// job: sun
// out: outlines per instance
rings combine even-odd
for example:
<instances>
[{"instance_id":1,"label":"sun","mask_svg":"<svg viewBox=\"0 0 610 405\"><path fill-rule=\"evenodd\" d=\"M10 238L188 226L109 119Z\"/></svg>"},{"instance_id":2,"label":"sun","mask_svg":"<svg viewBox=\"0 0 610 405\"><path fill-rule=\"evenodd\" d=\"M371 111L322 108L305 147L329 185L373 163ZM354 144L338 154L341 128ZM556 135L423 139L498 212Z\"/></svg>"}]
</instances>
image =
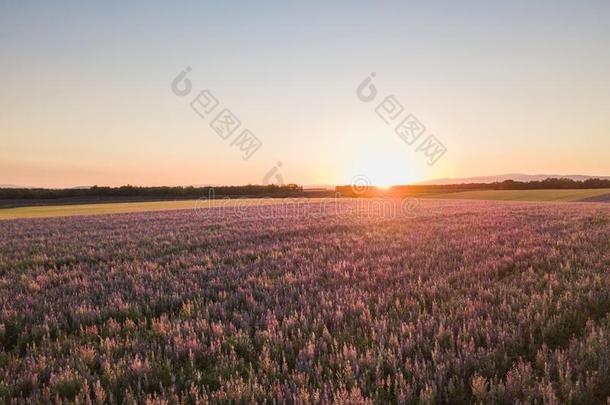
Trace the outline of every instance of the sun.
<instances>
[{"instance_id":1,"label":"sun","mask_svg":"<svg viewBox=\"0 0 610 405\"><path fill-rule=\"evenodd\" d=\"M391 187L395 185L389 181L382 181L384 182L379 182L372 185L382 190L387 190L391 188Z\"/></svg>"},{"instance_id":2,"label":"sun","mask_svg":"<svg viewBox=\"0 0 610 405\"><path fill-rule=\"evenodd\" d=\"M365 179L369 186L377 187L384 190L396 185L404 185L417 181L417 175L412 168L412 164L406 157L399 154L389 153L382 156L369 156L361 161L354 164L353 173L357 174L359 178Z\"/></svg>"}]
</instances>

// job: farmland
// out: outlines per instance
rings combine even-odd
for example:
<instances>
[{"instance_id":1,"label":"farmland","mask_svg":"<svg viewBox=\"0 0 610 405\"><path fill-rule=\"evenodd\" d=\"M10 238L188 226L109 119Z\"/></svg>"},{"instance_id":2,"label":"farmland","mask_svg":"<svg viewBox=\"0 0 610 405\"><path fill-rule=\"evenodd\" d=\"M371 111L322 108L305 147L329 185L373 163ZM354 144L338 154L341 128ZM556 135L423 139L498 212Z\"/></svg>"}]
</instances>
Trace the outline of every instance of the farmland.
<instances>
[{"instance_id":1,"label":"farmland","mask_svg":"<svg viewBox=\"0 0 610 405\"><path fill-rule=\"evenodd\" d=\"M440 200L423 200L405 212L394 200L383 206L356 200L289 205L273 204L237 208L213 207L203 210L174 210L107 215L7 220L0 222L0 402L90 402L248 403L253 402L366 404L371 403L607 403L610 388L610 205L594 203L546 203Z\"/></svg>"},{"instance_id":2,"label":"farmland","mask_svg":"<svg viewBox=\"0 0 610 405\"><path fill-rule=\"evenodd\" d=\"M543 189L541 190L491 190L469 191L449 193L441 193L430 196L433 198L450 199L494 200L531 201L562 201L566 202L587 201L585 200L600 198L600 201L606 201L610 193L610 189Z\"/></svg>"},{"instance_id":3,"label":"farmland","mask_svg":"<svg viewBox=\"0 0 610 405\"><path fill-rule=\"evenodd\" d=\"M194 199L188 200L160 201L126 202L100 203L78 204L48 205L31 206L8 208L0 208L0 220L5 219L30 218L41 218L63 216L102 215L106 214L129 213L153 211L178 210L195 210L200 208L230 206L239 205L258 205L275 204L281 200L268 198L269 199L219 199L207 201Z\"/></svg>"},{"instance_id":4,"label":"farmland","mask_svg":"<svg viewBox=\"0 0 610 405\"><path fill-rule=\"evenodd\" d=\"M0 208L0 220L23 218L42 218L62 216L99 215L109 214L188 209L201 209L209 207L222 207L275 204L282 204L282 199L274 198L237 198L233 199L221 199L209 200L195 199L160 201L83 203L48 205L44 205L44 202L37 201L38 205L7 208ZM610 201L610 189L566 189L564 190L486 190L455 192L439 191L409 192L404 195L415 198L482 200L572 202L584 201L601 202ZM311 198L303 199L303 203L310 202L317 204L327 201L330 197L324 198ZM332 197L334 192L328 192Z\"/></svg>"}]
</instances>

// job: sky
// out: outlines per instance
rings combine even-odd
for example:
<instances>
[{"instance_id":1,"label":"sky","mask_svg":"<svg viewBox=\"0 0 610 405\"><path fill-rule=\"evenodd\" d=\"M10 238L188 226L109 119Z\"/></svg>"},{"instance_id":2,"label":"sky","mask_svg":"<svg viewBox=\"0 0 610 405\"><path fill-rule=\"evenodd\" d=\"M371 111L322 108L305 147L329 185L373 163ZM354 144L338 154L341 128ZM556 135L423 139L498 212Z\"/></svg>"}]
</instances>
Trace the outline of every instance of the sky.
<instances>
[{"instance_id":1,"label":"sky","mask_svg":"<svg viewBox=\"0 0 610 405\"><path fill-rule=\"evenodd\" d=\"M610 175L610 1L520 1L502 2L318 1L302 2L236 1L160 2L4 1L0 3L0 184L45 187L66 187L98 185L210 185L251 183L346 184L359 180L379 185L412 183L428 179L509 173ZM406 141L394 131L407 116L414 117L426 130ZM205 90L218 102L209 114L198 115L190 105ZM178 96L171 83L189 66L190 93ZM367 102L357 87L372 74L376 98ZM220 124L226 108L242 123L231 133ZM251 139L255 136L260 147L241 150L239 140ZM186 91L184 80L175 88Z\"/></svg>"}]
</instances>

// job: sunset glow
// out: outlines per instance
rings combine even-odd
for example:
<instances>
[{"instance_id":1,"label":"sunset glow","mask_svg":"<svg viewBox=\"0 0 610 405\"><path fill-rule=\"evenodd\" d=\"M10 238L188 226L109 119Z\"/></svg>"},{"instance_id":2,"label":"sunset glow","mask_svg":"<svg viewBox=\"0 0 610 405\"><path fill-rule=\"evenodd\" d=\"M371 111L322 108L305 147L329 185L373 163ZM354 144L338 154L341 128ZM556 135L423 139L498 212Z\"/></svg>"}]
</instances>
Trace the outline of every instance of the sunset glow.
<instances>
[{"instance_id":1,"label":"sunset glow","mask_svg":"<svg viewBox=\"0 0 610 405\"><path fill-rule=\"evenodd\" d=\"M0 404L304 404L327 405L445 404L610 404L610 15L610 0L512 1L260 1L102 2L53 0L0 2L0 307Z\"/></svg>"},{"instance_id":2,"label":"sunset glow","mask_svg":"<svg viewBox=\"0 0 610 405\"><path fill-rule=\"evenodd\" d=\"M460 177L506 173L610 175L610 160L603 155L610 147L610 89L606 74L610 72L608 2L593 3L584 7L544 2L538 4L484 3L471 7L449 2L439 9L432 4L323 3L296 6L276 3L272 8L243 2L238 8L221 2L156 5L143 14L139 5L60 5L7 2L0 7L3 90L0 94L0 183L30 186L71 187L97 184L116 185L260 184L264 176L279 160L283 162L281 174L285 181L301 184L341 184L362 173L379 185L400 184L442 177ZM203 89L208 89L220 104L214 114L227 107L242 123L233 136L224 140L209 126L214 117L200 118L190 104ZM412 113L425 126L426 134L410 146L394 132L399 120L387 124L379 117L379 104L391 95L405 107L402 117ZM263 145L247 162L231 144L243 128L251 131ZM429 134L437 137L448 150L435 165L428 165L418 146ZM355 96L358 86L373 72L377 99L365 103ZM172 81L188 67L192 93L177 97L171 90Z\"/></svg>"}]
</instances>

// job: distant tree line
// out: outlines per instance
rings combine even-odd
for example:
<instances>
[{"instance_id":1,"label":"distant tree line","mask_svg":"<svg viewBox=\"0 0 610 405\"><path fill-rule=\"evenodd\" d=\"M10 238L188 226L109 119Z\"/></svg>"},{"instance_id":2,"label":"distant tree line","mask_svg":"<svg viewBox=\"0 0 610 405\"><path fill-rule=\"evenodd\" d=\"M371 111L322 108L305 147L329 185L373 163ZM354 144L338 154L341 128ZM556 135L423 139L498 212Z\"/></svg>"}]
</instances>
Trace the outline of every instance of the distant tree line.
<instances>
[{"instance_id":1,"label":"distant tree line","mask_svg":"<svg viewBox=\"0 0 610 405\"><path fill-rule=\"evenodd\" d=\"M440 185L414 185L394 186L389 189L383 189L375 187L371 187L366 190L354 190L351 185L337 186L336 190L341 196L352 197L359 196L363 197L388 195L395 196L413 194L453 192L483 190L521 190L554 189L591 189L610 188L610 180L595 178L589 179L582 181L578 181L567 178L549 178L539 181L530 181L526 182L507 180L502 182L484 183L471 183Z\"/></svg>"},{"instance_id":2,"label":"distant tree line","mask_svg":"<svg viewBox=\"0 0 610 405\"><path fill-rule=\"evenodd\" d=\"M106 197L131 197L154 198L193 198L206 197L210 195L217 197L229 196L230 197L292 195L297 195L304 190L301 186L294 184L286 185L258 185L206 187L143 187L128 185L117 187L95 186L88 188L56 189L36 188L0 188L0 199L52 199L75 198Z\"/></svg>"},{"instance_id":3,"label":"distant tree line","mask_svg":"<svg viewBox=\"0 0 610 405\"><path fill-rule=\"evenodd\" d=\"M303 191L303 187L296 184L286 185L264 185L185 187L143 187L128 185L117 187L95 186L88 188L54 189L38 188L0 188L0 200L44 200L78 198L84 199L103 198L122 198L159 199L182 198L196 198L205 197L213 194L215 198L222 197L269 197L312 196ZM365 192L365 196L378 195L396 195L417 192L421 193L470 191L475 190L517 190L540 189L589 189L610 188L610 180L596 178L578 181L567 178L548 178L544 180L524 182L509 180L491 183L474 183L443 185L413 185L395 186L387 190L372 187ZM335 191L342 196L363 196L362 193L355 194L350 185L336 187Z\"/></svg>"},{"instance_id":4,"label":"distant tree line","mask_svg":"<svg viewBox=\"0 0 610 405\"><path fill-rule=\"evenodd\" d=\"M518 182L520 181L507 180L500 183L491 183L495 185L495 189L504 190L542 189L589 189L610 188L610 180L595 178L589 179L582 181L578 181L567 178L549 178L540 181Z\"/></svg>"}]
</instances>

